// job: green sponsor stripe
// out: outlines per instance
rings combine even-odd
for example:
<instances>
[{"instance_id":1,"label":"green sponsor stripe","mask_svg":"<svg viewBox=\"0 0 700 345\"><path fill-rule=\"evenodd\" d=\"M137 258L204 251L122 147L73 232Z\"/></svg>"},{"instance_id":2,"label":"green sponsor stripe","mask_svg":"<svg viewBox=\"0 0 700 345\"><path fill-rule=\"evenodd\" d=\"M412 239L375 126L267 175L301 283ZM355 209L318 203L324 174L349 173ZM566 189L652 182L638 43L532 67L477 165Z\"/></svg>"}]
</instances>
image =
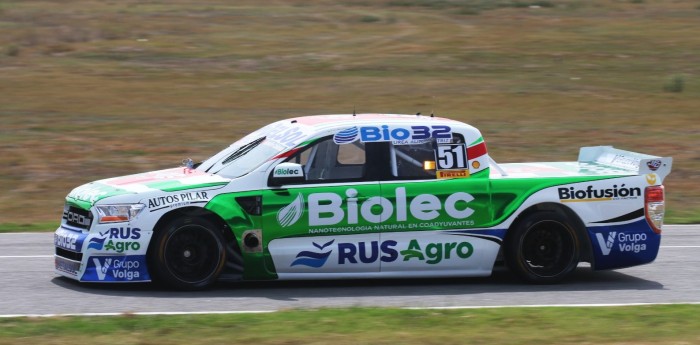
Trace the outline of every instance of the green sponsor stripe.
<instances>
[{"instance_id":1,"label":"green sponsor stripe","mask_svg":"<svg viewBox=\"0 0 700 345\"><path fill-rule=\"evenodd\" d=\"M217 182L197 184L185 184L177 180L172 180L170 181L163 181L148 183L145 184L147 187L160 190L166 192L173 192L192 189L213 187L222 186L226 185L229 182Z\"/></svg>"},{"instance_id":2,"label":"green sponsor stripe","mask_svg":"<svg viewBox=\"0 0 700 345\"><path fill-rule=\"evenodd\" d=\"M86 201L80 200L70 197L66 197L66 203L67 203L72 206L86 210L90 210L92 203Z\"/></svg>"},{"instance_id":3,"label":"green sponsor stripe","mask_svg":"<svg viewBox=\"0 0 700 345\"><path fill-rule=\"evenodd\" d=\"M470 174L470 178L488 178L490 174L490 168L486 168L486 169L479 171L475 173Z\"/></svg>"},{"instance_id":4,"label":"green sponsor stripe","mask_svg":"<svg viewBox=\"0 0 700 345\"><path fill-rule=\"evenodd\" d=\"M243 240L244 234L247 230L263 228L262 220L262 216L258 215L252 215L242 209L236 198L251 197L261 197L260 191L253 191L249 192L242 192L223 194L218 195L209 201L204 208L218 215L228 226L234 236L239 248L244 248ZM242 251L241 255L245 264L245 269L243 273L244 280L264 280L277 279L272 258L267 248L269 241L276 237L266 232L262 238L264 251L259 252L246 250Z\"/></svg>"},{"instance_id":5,"label":"green sponsor stripe","mask_svg":"<svg viewBox=\"0 0 700 345\"><path fill-rule=\"evenodd\" d=\"M586 176L579 176L579 177L537 178L507 179L498 180L493 182L490 189L492 212L493 210L493 221L485 226L496 226L504 221L509 217L529 198L534 194L545 189L565 185L598 181L602 180L619 178L624 176L600 176L596 177Z\"/></svg>"},{"instance_id":6,"label":"green sponsor stripe","mask_svg":"<svg viewBox=\"0 0 700 345\"><path fill-rule=\"evenodd\" d=\"M295 148L301 148L306 146L309 145L315 141L319 140L317 139L312 139L305 141L297 145Z\"/></svg>"},{"instance_id":7,"label":"green sponsor stripe","mask_svg":"<svg viewBox=\"0 0 700 345\"><path fill-rule=\"evenodd\" d=\"M479 137L478 139L468 145L470 147L480 143L484 141L483 137Z\"/></svg>"},{"instance_id":8,"label":"green sponsor stripe","mask_svg":"<svg viewBox=\"0 0 700 345\"><path fill-rule=\"evenodd\" d=\"M75 205L76 206L87 210L98 201L109 197L127 194L136 194L124 189L118 188L105 184L95 182L78 187L74 190L66 197L66 201Z\"/></svg>"}]
</instances>

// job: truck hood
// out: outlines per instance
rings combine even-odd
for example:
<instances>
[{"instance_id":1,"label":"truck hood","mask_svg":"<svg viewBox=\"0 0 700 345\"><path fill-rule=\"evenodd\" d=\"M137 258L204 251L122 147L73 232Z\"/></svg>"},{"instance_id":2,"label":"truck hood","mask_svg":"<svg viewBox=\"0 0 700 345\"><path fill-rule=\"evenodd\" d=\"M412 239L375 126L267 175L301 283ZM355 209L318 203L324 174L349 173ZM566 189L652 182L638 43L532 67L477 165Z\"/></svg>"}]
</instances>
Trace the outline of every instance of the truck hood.
<instances>
[{"instance_id":1,"label":"truck hood","mask_svg":"<svg viewBox=\"0 0 700 345\"><path fill-rule=\"evenodd\" d=\"M65 200L82 206L87 209L99 201L106 198L120 195L146 193L156 191L172 192L191 189L213 187L226 185L230 179L196 170L181 167L106 179L89 183L76 188L69 193Z\"/></svg>"}]
</instances>

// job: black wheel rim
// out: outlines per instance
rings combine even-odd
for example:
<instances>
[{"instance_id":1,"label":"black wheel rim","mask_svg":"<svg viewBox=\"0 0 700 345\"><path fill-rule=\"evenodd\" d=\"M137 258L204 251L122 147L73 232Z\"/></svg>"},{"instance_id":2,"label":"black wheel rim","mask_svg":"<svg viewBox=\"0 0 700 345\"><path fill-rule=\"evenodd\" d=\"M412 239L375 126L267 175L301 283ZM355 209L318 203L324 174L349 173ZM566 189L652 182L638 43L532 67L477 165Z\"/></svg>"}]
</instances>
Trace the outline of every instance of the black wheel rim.
<instances>
[{"instance_id":1,"label":"black wheel rim","mask_svg":"<svg viewBox=\"0 0 700 345\"><path fill-rule=\"evenodd\" d=\"M195 283L203 281L209 278L217 269L220 263L220 255L221 251L220 244L215 237L208 229L197 226L185 226L174 231L168 239L165 245L164 259L167 266L171 273L180 280L189 283Z\"/></svg>"},{"instance_id":2,"label":"black wheel rim","mask_svg":"<svg viewBox=\"0 0 700 345\"><path fill-rule=\"evenodd\" d=\"M569 228L559 222L549 221L544 221L535 224L529 228L527 234L524 236L522 244L522 260L528 270L534 274L541 277L553 277L565 272L571 267L572 263L575 259L575 241Z\"/></svg>"}]
</instances>

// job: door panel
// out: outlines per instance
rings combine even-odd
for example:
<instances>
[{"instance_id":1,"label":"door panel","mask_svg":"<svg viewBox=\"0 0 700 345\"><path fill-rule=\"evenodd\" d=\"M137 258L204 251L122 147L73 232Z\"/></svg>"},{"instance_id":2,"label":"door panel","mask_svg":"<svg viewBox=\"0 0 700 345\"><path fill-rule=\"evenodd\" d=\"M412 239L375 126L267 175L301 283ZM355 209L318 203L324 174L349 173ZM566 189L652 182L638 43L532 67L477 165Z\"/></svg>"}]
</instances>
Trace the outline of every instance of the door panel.
<instances>
[{"instance_id":1,"label":"door panel","mask_svg":"<svg viewBox=\"0 0 700 345\"><path fill-rule=\"evenodd\" d=\"M492 217L487 179L471 178L442 179L415 181L400 181L384 182L380 183L382 196L395 208L394 214L383 223L381 238L382 243L391 243L398 255L396 260L381 262L381 272L441 272L448 273L458 271L471 275L481 275L489 273L500 247L500 243L463 230L474 229L490 223Z\"/></svg>"},{"instance_id":2,"label":"door panel","mask_svg":"<svg viewBox=\"0 0 700 345\"><path fill-rule=\"evenodd\" d=\"M379 240L378 225L381 211L373 207L379 197L379 186L377 182L363 182L351 184L301 185L286 189L268 190L263 193L263 237L274 263L276 273L307 273L378 272L380 267L376 249Z\"/></svg>"}]
</instances>

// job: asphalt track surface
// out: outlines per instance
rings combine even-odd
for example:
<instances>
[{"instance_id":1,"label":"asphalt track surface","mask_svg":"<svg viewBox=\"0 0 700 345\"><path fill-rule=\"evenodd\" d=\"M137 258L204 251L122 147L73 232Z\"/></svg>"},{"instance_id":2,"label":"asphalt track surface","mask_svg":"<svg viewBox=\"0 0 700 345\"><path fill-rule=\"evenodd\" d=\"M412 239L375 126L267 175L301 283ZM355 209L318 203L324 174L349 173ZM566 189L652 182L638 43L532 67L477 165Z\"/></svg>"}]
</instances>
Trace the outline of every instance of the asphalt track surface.
<instances>
[{"instance_id":1,"label":"asphalt track surface","mask_svg":"<svg viewBox=\"0 0 700 345\"><path fill-rule=\"evenodd\" d=\"M700 303L700 225L666 225L664 230L661 249L656 261L647 265L612 271L593 271L583 265L579 267L570 280L562 284L542 286L523 284L504 269L496 269L489 278L329 281L313 281L233 283L222 283L210 290L197 292L177 292L160 290L148 284L82 284L56 275L53 271L53 233L0 234L0 316L103 315L126 313L163 314L198 313L259 312L299 308L344 307L362 306L369 307L446 308L510 306L610 305L641 304Z\"/></svg>"}]
</instances>

